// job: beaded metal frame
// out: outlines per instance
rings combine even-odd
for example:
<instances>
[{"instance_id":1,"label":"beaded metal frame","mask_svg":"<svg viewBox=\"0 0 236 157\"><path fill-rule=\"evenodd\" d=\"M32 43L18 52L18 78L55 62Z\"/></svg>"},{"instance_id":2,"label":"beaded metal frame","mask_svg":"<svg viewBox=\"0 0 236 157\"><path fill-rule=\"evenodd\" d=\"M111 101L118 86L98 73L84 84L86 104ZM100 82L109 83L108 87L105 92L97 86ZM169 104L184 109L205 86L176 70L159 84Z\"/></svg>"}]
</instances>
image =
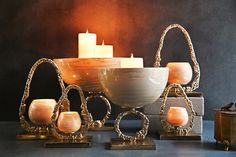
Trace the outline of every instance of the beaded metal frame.
<instances>
[{"instance_id":1,"label":"beaded metal frame","mask_svg":"<svg viewBox=\"0 0 236 157\"><path fill-rule=\"evenodd\" d=\"M38 135L44 134L47 135L51 134L50 128L49 125L45 125L37 126L27 121L25 117L26 107L26 101L30 95L30 87L33 76L35 72L39 65L46 63L52 65L54 68L57 74L57 77L61 88L61 92L63 93L65 89L65 86L63 81L59 70L57 66L53 61L53 60L46 58L42 58L37 61L34 64L31 68L29 73L27 79L23 95L23 97L22 97L19 109L19 117L21 125L22 128L26 131L33 134ZM60 110L64 111L68 110L69 106L69 104L66 100L68 99L66 98L65 97L63 104L60 109Z\"/></svg>"},{"instance_id":2,"label":"beaded metal frame","mask_svg":"<svg viewBox=\"0 0 236 157\"><path fill-rule=\"evenodd\" d=\"M86 135L91 121L91 117L89 112L88 112L86 100L82 90L79 86L75 85L71 85L67 86L54 109L52 118L52 122L51 127L52 135L58 139L63 140L79 140L83 139ZM57 115L57 111L58 113L60 107L63 105L63 101L67 99L67 96L70 90L71 90L74 89L78 92L79 96L80 94L81 104L81 115L84 121L84 123L82 123L80 130L74 133L64 133L59 130L56 123L57 123L57 118L56 120Z\"/></svg>"},{"instance_id":3,"label":"beaded metal frame","mask_svg":"<svg viewBox=\"0 0 236 157\"><path fill-rule=\"evenodd\" d=\"M200 75L200 70L199 63L197 61L195 53L191 39L188 32L187 32L185 28L178 24L173 24L169 26L163 31L163 32L161 36L158 49L156 53L154 67L160 67L161 57L161 51L163 47L164 43L164 40L166 35L169 30L176 28L180 29L181 31L184 35L188 43L189 48L190 50L189 52L194 66L193 67L194 71L194 75L195 75L193 80L190 86L183 87L184 91L188 93L193 91L197 89L199 87Z\"/></svg>"},{"instance_id":4,"label":"beaded metal frame","mask_svg":"<svg viewBox=\"0 0 236 157\"><path fill-rule=\"evenodd\" d=\"M106 113L104 117L100 120L94 120L92 115L90 113L91 119L90 128L99 128L103 126L104 126L104 125L109 118L111 114L111 106L109 100L105 97L101 95L101 92L98 93L94 92L89 92L89 94L92 94L86 98L86 100L87 104L90 100L97 98L101 99L105 104L106 106Z\"/></svg>"},{"instance_id":5,"label":"beaded metal frame","mask_svg":"<svg viewBox=\"0 0 236 157\"><path fill-rule=\"evenodd\" d=\"M137 140L141 140L145 139L146 136L148 131L149 124L149 120L146 115L145 115L141 112L137 111L134 107L133 109L120 113L117 117L114 124L115 130L117 132L118 136L124 140L128 140L132 142L135 142ZM137 115L141 117L141 121L142 129L140 131L136 132L135 136L131 136L123 134L120 129L119 124L120 126L120 122L124 116L128 115L131 114Z\"/></svg>"},{"instance_id":6,"label":"beaded metal frame","mask_svg":"<svg viewBox=\"0 0 236 157\"><path fill-rule=\"evenodd\" d=\"M194 123L194 118L196 115L195 111L194 111L192 103L189 99L184 91L184 90L180 84L170 84L165 90L163 94L163 99L162 104L160 108L160 119L163 130L167 133L172 133L182 135L186 135L192 130ZM177 89L178 89L179 93L176 95L179 96L181 95L184 99L186 103L186 106L189 108L190 112L189 114L190 120L189 126L177 127L169 125L166 120L166 114L164 112L164 108L165 110L167 98L169 93L172 88Z\"/></svg>"}]
</instances>

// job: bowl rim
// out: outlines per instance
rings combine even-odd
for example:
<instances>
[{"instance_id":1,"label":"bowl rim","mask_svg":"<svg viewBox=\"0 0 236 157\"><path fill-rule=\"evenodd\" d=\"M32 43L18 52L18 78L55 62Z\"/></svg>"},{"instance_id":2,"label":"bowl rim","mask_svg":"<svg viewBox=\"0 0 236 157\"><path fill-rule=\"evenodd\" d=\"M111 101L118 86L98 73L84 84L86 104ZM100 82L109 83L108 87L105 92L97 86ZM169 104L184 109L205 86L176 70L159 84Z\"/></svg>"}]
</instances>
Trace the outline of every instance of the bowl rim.
<instances>
[{"instance_id":1,"label":"bowl rim","mask_svg":"<svg viewBox=\"0 0 236 157\"><path fill-rule=\"evenodd\" d=\"M170 64L189 64L191 63L186 61L184 62L179 61L175 61L173 62L168 62L167 65Z\"/></svg>"},{"instance_id":2,"label":"bowl rim","mask_svg":"<svg viewBox=\"0 0 236 157\"><path fill-rule=\"evenodd\" d=\"M121 70L128 71L143 70L169 70L169 68L167 67L144 67L142 68L103 68L99 69L102 71L113 70Z\"/></svg>"},{"instance_id":3,"label":"bowl rim","mask_svg":"<svg viewBox=\"0 0 236 157\"><path fill-rule=\"evenodd\" d=\"M63 60L67 61L74 60L92 60L90 59L99 60L113 60L126 59L127 58L127 59L131 57L120 57L105 58L79 58L73 57L71 58L67 57L69 58L64 57L66 58L53 58L54 61L59 61ZM133 57L136 59L142 59L142 57Z\"/></svg>"}]
</instances>

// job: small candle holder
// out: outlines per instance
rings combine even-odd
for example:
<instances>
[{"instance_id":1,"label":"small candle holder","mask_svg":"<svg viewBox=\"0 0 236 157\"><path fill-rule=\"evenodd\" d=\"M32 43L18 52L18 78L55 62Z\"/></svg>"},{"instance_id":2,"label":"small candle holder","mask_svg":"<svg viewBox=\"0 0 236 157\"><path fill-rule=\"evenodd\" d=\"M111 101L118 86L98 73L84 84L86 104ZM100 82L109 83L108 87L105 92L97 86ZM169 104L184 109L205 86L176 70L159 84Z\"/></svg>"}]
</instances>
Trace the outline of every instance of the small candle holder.
<instances>
[{"instance_id":1,"label":"small candle holder","mask_svg":"<svg viewBox=\"0 0 236 157\"><path fill-rule=\"evenodd\" d=\"M188 81L191 81L192 75L192 71L191 67L187 65L185 61L184 63L186 64L179 66L181 65L179 63L178 66L172 66L177 69L173 69L173 72L172 71L172 67L169 63L169 67L170 69L169 76L170 78L174 78L170 81L170 79L169 78L169 83L178 83L182 85L187 85L182 88L184 89L184 90L187 95L195 96L199 96L203 95L201 93L193 92L195 90L199 87L200 75L200 69L195 53L191 39L188 32L187 32L185 28L178 24L173 24L169 26L163 31L163 32L161 36L158 49L156 53L156 60L154 64L154 67L158 67L162 64L160 64L161 60L161 51L163 47L164 43L164 40L166 35L169 30L176 28L180 29L181 31L184 35L188 43L188 44L190 51L189 51L193 64L194 74L194 78L191 84L191 86L187 86L188 82L189 83ZM177 73L175 77L172 73L175 73L177 72L178 70L179 74L178 75ZM176 80L180 80L181 82L176 81ZM176 77L178 77L178 79L174 79ZM176 94L176 92L177 91L172 91L175 92L174 94ZM173 94L171 90L171 93L169 94ZM175 62L176 64L179 62ZM179 89L174 89L177 90ZM186 79L187 76L187 80Z\"/></svg>"},{"instance_id":2,"label":"small candle holder","mask_svg":"<svg viewBox=\"0 0 236 157\"><path fill-rule=\"evenodd\" d=\"M201 135L196 133L192 132L192 129L194 125L194 118L196 115L196 114L193 108L192 103L187 96L183 88L180 84L174 84L171 84L167 87L163 93L163 100L162 104L160 108L160 119L163 130L164 131L159 132L160 139L163 140L201 140ZM169 115L168 114L166 115L164 111L165 111L165 108L168 95L171 89L176 89L179 91L177 95L175 96L181 96L183 97L185 101L189 111L190 111L189 114L186 113L182 111L175 114L183 114L181 115L170 115L174 118L180 117L182 119L178 120L180 122L170 124L170 121L168 124L167 120ZM186 118L188 120L189 118L189 123L187 126ZM174 114L174 112L170 113L173 114ZM187 118L185 117L188 116Z\"/></svg>"},{"instance_id":3,"label":"small candle holder","mask_svg":"<svg viewBox=\"0 0 236 157\"><path fill-rule=\"evenodd\" d=\"M62 94L57 104L54 109L52 119L51 130L54 138L49 139L45 144L45 147L50 148L62 148L79 147L86 148L91 146L92 142L92 138L91 136L87 136L87 134L91 120L90 113L88 112L86 100L83 93L82 89L79 86L75 85L69 85ZM75 124L77 125L74 124L76 120L74 119L79 116L77 114L75 118L70 121L70 119L64 122L65 118L63 120L63 117L58 119L58 122L57 119L57 113L58 113L61 106L63 106L63 102L67 99L68 92L73 89L75 89L78 93L80 95L81 101L82 102L80 107L81 109L81 116L83 120L82 124L80 118L79 120L81 124ZM64 131L60 130L58 123L59 119L60 119L60 123L64 123ZM81 125L81 127L77 126ZM69 123L74 123L72 124Z\"/></svg>"},{"instance_id":4,"label":"small candle holder","mask_svg":"<svg viewBox=\"0 0 236 157\"><path fill-rule=\"evenodd\" d=\"M43 58L41 59L40 59L32 66L28 75L23 95L19 109L19 117L21 126L25 131L26 132L16 135L16 138L22 140L47 139L50 135L51 137L51 131L49 125L45 124L41 124L39 125L33 122L27 120L25 116L27 104L26 105L26 101L30 95L30 87L32 79L36 69L37 69L39 65L47 63L53 66L57 74L58 80L61 88L62 94L65 89L65 88L61 75L57 66L51 59ZM62 103L60 110L63 111L67 111L69 107L68 105L69 105L66 97Z\"/></svg>"},{"instance_id":5,"label":"small candle holder","mask_svg":"<svg viewBox=\"0 0 236 157\"><path fill-rule=\"evenodd\" d=\"M120 113L117 117L114 124L115 130L120 138L113 138L110 143L109 148L116 150L123 149L121 150L130 149L149 149L154 150L156 149L154 141L150 138L146 138L148 130L149 124L149 120L146 115L141 112L135 109L140 108L148 104L151 104L157 100L163 91L167 83L168 75L168 68L109 68L105 69L100 69L99 76L102 87L105 94L112 102L123 108L127 109L127 111ZM140 131L136 132L134 136L124 134L120 129L120 123L123 117L130 114L136 115L141 117L141 121L142 127Z\"/></svg>"}]
</instances>

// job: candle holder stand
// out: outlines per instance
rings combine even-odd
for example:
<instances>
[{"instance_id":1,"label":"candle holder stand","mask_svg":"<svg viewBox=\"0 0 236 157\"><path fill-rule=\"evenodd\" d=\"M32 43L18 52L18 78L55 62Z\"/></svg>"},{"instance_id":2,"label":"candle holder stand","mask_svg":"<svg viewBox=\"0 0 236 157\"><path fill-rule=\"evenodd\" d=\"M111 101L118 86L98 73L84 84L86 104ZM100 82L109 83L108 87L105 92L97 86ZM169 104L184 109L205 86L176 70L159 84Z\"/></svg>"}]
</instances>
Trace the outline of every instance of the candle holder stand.
<instances>
[{"instance_id":1,"label":"candle holder stand","mask_svg":"<svg viewBox=\"0 0 236 157\"><path fill-rule=\"evenodd\" d=\"M79 86L75 85L69 85L62 94L62 95L59 100L57 105L55 107L53 112L51 128L52 134L54 138L49 139L45 144L45 147L50 148L69 148L73 147L86 148L91 146L92 144L92 137L86 135L88 131L90 123L91 123L91 118L89 113L87 109L87 104L82 90ZM79 93L82 102L80 107L81 109L81 115L84 121L83 123L82 121L81 127L78 132L69 133L65 133L60 131L57 125L57 121L56 116L59 110L59 109L62 105L63 101L67 99L67 95L70 90L71 90L74 89Z\"/></svg>"},{"instance_id":2,"label":"candle holder stand","mask_svg":"<svg viewBox=\"0 0 236 157\"><path fill-rule=\"evenodd\" d=\"M51 136L51 130L49 126L50 125L38 125L34 124L26 119L25 115L27 106L26 101L30 95L30 87L33 76L35 72L35 71L39 65L47 63L53 66L57 74L58 79L61 89L62 94L65 89L65 87L59 70L57 66L51 59L43 58L41 59L40 59L32 66L28 75L24 91L23 95L19 109L19 117L21 126L24 130L26 132L16 135L16 139L23 140L38 140L49 139L47 138ZM69 107L69 105L67 102L67 98L65 98L60 108L61 111L67 111Z\"/></svg>"},{"instance_id":3,"label":"candle holder stand","mask_svg":"<svg viewBox=\"0 0 236 157\"><path fill-rule=\"evenodd\" d=\"M168 77L168 68L109 68L105 69L100 69L99 76L102 87L105 94L113 103L123 108L127 109L127 111L120 113L117 117L114 124L115 130L119 138L113 138L109 144L109 149L116 150L124 150L139 149L155 150L156 148L154 141L150 138L146 138L148 130L149 124L149 120L146 115L141 112L136 110L137 108L141 108L148 104L155 102L159 97L163 91L166 85ZM141 117L141 123L142 127L140 131L136 132L134 136L129 135L125 135L120 129L120 123L123 117L131 114Z\"/></svg>"},{"instance_id":4,"label":"candle holder stand","mask_svg":"<svg viewBox=\"0 0 236 157\"><path fill-rule=\"evenodd\" d=\"M194 133L192 130L194 123L194 118L196 115L194 110L193 109L192 103L187 96L184 90L180 84L170 84L165 90L163 93L164 93L163 100L162 104L160 108L160 117L161 125L163 129L163 131L159 132L158 137L159 135L160 140L201 140L201 135L199 134ZM189 111L190 111L188 115L190 121L188 126L175 126L168 124L167 120L166 119L166 115L164 112L168 95L168 94L171 89L177 89L176 92L176 96L181 96L183 97L185 101Z\"/></svg>"}]
</instances>

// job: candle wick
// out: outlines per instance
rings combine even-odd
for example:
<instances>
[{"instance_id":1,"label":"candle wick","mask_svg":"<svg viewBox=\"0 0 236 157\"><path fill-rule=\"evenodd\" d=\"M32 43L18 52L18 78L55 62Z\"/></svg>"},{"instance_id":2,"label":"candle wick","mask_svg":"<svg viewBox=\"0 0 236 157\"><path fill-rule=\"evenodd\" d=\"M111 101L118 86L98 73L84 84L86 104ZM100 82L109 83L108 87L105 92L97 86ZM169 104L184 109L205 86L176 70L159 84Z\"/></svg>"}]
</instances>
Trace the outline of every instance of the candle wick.
<instances>
[{"instance_id":1,"label":"candle wick","mask_svg":"<svg viewBox=\"0 0 236 157\"><path fill-rule=\"evenodd\" d=\"M104 45L104 41L103 39L102 45Z\"/></svg>"},{"instance_id":2,"label":"candle wick","mask_svg":"<svg viewBox=\"0 0 236 157\"><path fill-rule=\"evenodd\" d=\"M88 30L87 28L86 34L88 34Z\"/></svg>"},{"instance_id":3,"label":"candle wick","mask_svg":"<svg viewBox=\"0 0 236 157\"><path fill-rule=\"evenodd\" d=\"M131 58L133 58L133 53L131 53Z\"/></svg>"}]
</instances>

